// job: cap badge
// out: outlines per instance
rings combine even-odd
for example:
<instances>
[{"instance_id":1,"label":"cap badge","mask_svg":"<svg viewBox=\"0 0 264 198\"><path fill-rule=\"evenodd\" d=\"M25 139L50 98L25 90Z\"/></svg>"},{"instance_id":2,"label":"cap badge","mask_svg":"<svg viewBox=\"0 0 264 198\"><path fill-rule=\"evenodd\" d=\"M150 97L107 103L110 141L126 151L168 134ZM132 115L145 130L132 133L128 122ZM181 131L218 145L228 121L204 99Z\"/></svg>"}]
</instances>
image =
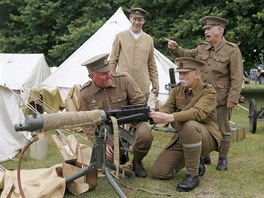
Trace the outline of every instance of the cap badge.
<instances>
[{"instance_id":1,"label":"cap badge","mask_svg":"<svg viewBox=\"0 0 264 198\"><path fill-rule=\"evenodd\" d=\"M104 64L107 65L109 64L109 61L108 60L104 60Z\"/></svg>"},{"instance_id":2,"label":"cap badge","mask_svg":"<svg viewBox=\"0 0 264 198\"><path fill-rule=\"evenodd\" d=\"M178 64L180 68L183 68L183 64L184 63L180 62Z\"/></svg>"}]
</instances>

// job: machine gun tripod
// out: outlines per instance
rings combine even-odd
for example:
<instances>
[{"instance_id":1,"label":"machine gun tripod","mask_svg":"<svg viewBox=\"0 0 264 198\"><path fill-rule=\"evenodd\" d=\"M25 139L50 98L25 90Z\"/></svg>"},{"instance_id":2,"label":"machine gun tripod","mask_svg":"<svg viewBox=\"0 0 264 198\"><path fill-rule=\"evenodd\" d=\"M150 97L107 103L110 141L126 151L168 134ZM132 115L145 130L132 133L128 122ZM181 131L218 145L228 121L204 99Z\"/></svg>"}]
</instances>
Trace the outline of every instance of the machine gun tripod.
<instances>
[{"instance_id":1,"label":"machine gun tripod","mask_svg":"<svg viewBox=\"0 0 264 198\"><path fill-rule=\"evenodd\" d=\"M118 125L122 124L131 123L145 122L149 120L148 114L150 110L149 106L143 105L135 105L131 106L126 106L118 110L105 111L101 110L96 110L88 112L71 112L51 114L37 115L30 115L25 118L25 123L21 124L15 124L15 131L35 131L39 129L43 129L45 131L61 128L66 128L71 125L77 126L75 124L90 125L97 126L95 133L95 138L96 142L93 147L92 155L90 164L75 174L66 177L66 183L72 182L76 179L88 174L89 173L95 172L99 169L101 169L114 189L120 197L125 198L126 196L122 190L118 185L114 179L108 167L115 168L118 173L123 168L119 166L115 166L111 163L108 163L106 159L106 147L107 135L111 130L111 126L113 123L110 117L115 117ZM127 144L134 145L134 138L122 128L118 126L118 133L121 137ZM125 174L130 177L134 177L134 172L123 170ZM69 163L74 165L74 162Z\"/></svg>"}]
</instances>

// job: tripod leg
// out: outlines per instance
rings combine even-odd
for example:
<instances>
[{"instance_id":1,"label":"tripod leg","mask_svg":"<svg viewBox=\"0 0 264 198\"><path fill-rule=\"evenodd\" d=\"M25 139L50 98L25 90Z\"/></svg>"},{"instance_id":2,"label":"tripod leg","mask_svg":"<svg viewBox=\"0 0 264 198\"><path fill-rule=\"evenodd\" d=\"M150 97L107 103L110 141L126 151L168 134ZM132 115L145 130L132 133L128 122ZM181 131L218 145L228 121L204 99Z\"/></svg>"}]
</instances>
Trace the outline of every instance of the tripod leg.
<instances>
[{"instance_id":1,"label":"tripod leg","mask_svg":"<svg viewBox=\"0 0 264 198\"><path fill-rule=\"evenodd\" d=\"M127 197L122 190L118 185L114 179L113 178L108 168L106 166L104 170L105 172L105 174L108 180L112 186L119 196L121 198L125 198Z\"/></svg>"}]
</instances>

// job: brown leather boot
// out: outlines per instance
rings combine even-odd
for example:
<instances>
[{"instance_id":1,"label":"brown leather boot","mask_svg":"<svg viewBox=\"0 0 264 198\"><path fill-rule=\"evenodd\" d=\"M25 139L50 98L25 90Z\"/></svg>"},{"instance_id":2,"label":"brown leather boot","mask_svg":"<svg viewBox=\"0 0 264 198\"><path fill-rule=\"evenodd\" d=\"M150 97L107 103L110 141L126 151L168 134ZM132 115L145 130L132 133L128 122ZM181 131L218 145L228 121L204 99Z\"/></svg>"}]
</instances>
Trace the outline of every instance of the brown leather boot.
<instances>
[{"instance_id":1,"label":"brown leather boot","mask_svg":"<svg viewBox=\"0 0 264 198\"><path fill-rule=\"evenodd\" d=\"M143 158L147 155L147 151L146 153L140 152L136 150L134 150L134 157L132 162L133 164L133 169L135 173L136 176L142 178L146 177L147 175L146 171L142 163Z\"/></svg>"}]
</instances>

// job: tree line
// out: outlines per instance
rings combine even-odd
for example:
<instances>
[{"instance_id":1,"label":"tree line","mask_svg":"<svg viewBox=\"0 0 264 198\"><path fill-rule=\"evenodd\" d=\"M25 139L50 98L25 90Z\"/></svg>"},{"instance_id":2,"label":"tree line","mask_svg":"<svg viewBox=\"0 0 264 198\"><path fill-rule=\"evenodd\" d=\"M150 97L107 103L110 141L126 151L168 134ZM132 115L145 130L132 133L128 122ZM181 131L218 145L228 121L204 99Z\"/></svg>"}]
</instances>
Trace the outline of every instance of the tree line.
<instances>
[{"instance_id":1,"label":"tree line","mask_svg":"<svg viewBox=\"0 0 264 198\"><path fill-rule=\"evenodd\" d=\"M2 0L0 3L0 52L5 53L44 53L48 61L49 65L59 65L79 47L103 25L115 12L121 6L128 17L128 8L135 7L141 7L150 13L144 26L144 31L153 36L155 47L173 61L173 57L170 54L167 48L167 43L164 39L165 37L175 40L182 46L186 48L194 48L205 39L200 19L207 15L219 16L228 19L230 23L226 28L225 33L225 38L231 42L237 43L243 55L244 65L245 71L264 63L264 0L232 0L220 1L214 0L210 1L206 0L133 0L129 1L123 0L77 0L73 1L67 0L45 0L41 1L33 0Z\"/></svg>"}]
</instances>

